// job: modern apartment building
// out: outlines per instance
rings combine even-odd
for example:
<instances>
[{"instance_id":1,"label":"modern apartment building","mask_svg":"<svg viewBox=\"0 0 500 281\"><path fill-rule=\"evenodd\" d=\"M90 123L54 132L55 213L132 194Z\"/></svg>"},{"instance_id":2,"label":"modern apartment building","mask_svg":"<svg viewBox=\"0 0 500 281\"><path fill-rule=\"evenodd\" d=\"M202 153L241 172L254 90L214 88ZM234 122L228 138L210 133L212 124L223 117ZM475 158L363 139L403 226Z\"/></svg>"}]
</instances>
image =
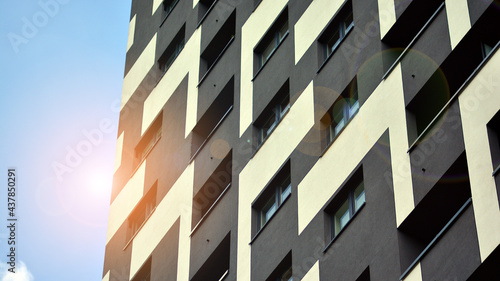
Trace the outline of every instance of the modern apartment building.
<instances>
[{"instance_id":1,"label":"modern apartment building","mask_svg":"<svg viewBox=\"0 0 500 281\"><path fill-rule=\"evenodd\" d=\"M460 281L500 280L500 51L500 2L488 0L132 0L115 169L102 281L276 281L324 281L329 280L352 281Z\"/></svg>"}]
</instances>

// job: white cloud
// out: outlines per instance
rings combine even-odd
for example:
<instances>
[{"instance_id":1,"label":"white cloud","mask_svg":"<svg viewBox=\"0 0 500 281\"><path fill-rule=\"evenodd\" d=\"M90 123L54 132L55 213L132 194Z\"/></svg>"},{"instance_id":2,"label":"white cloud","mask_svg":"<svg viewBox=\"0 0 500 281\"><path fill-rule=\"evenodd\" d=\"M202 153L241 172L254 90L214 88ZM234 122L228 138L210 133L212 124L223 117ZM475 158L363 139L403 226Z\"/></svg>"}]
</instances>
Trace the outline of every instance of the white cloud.
<instances>
[{"instance_id":1,"label":"white cloud","mask_svg":"<svg viewBox=\"0 0 500 281\"><path fill-rule=\"evenodd\" d=\"M2 263L0 267L1 281L34 281L34 278L26 266L24 262L20 261L17 265L16 263L15 273L9 272L8 270L9 266L4 263Z\"/></svg>"}]
</instances>

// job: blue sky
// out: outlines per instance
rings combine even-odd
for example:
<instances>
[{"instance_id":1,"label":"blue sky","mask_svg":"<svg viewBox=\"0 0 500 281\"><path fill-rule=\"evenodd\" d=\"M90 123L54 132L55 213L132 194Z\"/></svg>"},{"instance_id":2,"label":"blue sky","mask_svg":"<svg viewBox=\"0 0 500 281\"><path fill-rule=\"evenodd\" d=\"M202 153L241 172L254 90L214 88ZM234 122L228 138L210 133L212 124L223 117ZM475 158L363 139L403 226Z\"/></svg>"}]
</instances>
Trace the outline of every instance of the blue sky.
<instances>
[{"instance_id":1,"label":"blue sky","mask_svg":"<svg viewBox=\"0 0 500 281\"><path fill-rule=\"evenodd\" d=\"M121 94L131 0L91 1L71 0L1 1L0 54L0 164L0 204L0 280L80 281L101 280L103 264L111 185L113 171L118 117L118 107ZM16 275L6 275L7 235L7 168L16 167L17 178L16 209Z\"/></svg>"}]
</instances>

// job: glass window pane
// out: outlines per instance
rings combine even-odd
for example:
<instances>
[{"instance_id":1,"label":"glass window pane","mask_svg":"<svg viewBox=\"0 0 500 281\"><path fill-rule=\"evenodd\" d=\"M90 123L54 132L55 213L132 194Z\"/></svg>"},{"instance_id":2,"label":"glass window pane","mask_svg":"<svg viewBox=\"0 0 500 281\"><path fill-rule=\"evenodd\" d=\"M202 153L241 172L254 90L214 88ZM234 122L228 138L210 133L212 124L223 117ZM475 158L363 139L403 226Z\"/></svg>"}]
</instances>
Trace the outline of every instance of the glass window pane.
<instances>
[{"instance_id":1,"label":"glass window pane","mask_svg":"<svg viewBox=\"0 0 500 281\"><path fill-rule=\"evenodd\" d=\"M335 136L338 135L345 125L345 121L343 118L335 127Z\"/></svg>"},{"instance_id":2,"label":"glass window pane","mask_svg":"<svg viewBox=\"0 0 500 281\"><path fill-rule=\"evenodd\" d=\"M265 139L270 133L274 127L276 122L276 113L273 111L268 118L264 123L261 129L262 131L261 136L261 140Z\"/></svg>"},{"instance_id":3,"label":"glass window pane","mask_svg":"<svg viewBox=\"0 0 500 281\"><path fill-rule=\"evenodd\" d=\"M262 209L261 214L261 227L268 221L275 212L276 211L278 206L277 205L275 194L273 192L272 196Z\"/></svg>"},{"instance_id":4,"label":"glass window pane","mask_svg":"<svg viewBox=\"0 0 500 281\"><path fill-rule=\"evenodd\" d=\"M353 25L353 15L351 10L348 15L347 15L345 20L344 22L345 26L345 30L348 31ZM344 35L345 37L345 34Z\"/></svg>"},{"instance_id":5,"label":"glass window pane","mask_svg":"<svg viewBox=\"0 0 500 281\"><path fill-rule=\"evenodd\" d=\"M347 199L335 214L334 219L334 235L332 236L336 236L340 231L347 223L350 219L349 210L349 205Z\"/></svg>"},{"instance_id":6,"label":"glass window pane","mask_svg":"<svg viewBox=\"0 0 500 281\"><path fill-rule=\"evenodd\" d=\"M365 201L365 197L364 184L362 181L359 186L354 190L355 206L355 211L357 211Z\"/></svg>"},{"instance_id":7,"label":"glass window pane","mask_svg":"<svg viewBox=\"0 0 500 281\"><path fill-rule=\"evenodd\" d=\"M354 115L359 109L359 103L357 100L349 109L349 118L352 118Z\"/></svg>"},{"instance_id":8,"label":"glass window pane","mask_svg":"<svg viewBox=\"0 0 500 281\"><path fill-rule=\"evenodd\" d=\"M292 267L291 267L281 276L280 280L283 281L291 281L292 279Z\"/></svg>"},{"instance_id":9,"label":"glass window pane","mask_svg":"<svg viewBox=\"0 0 500 281\"><path fill-rule=\"evenodd\" d=\"M283 185L281 188L281 202L283 202L291 193L291 185L288 180L288 184L287 185Z\"/></svg>"},{"instance_id":10,"label":"glass window pane","mask_svg":"<svg viewBox=\"0 0 500 281\"><path fill-rule=\"evenodd\" d=\"M288 31L288 21L286 21L284 25L281 28L278 33L278 42L281 42L283 39L285 35Z\"/></svg>"},{"instance_id":11,"label":"glass window pane","mask_svg":"<svg viewBox=\"0 0 500 281\"><path fill-rule=\"evenodd\" d=\"M333 137L335 137L345 125L345 118L344 114L346 103L344 99L341 99L335 103L332 112L332 118L333 116L332 125L334 134Z\"/></svg>"},{"instance_id":12,"label":"glass window pane","mask_svg":"<svg viewBox=\"0 0 500 281\"><path fill-rule=\"evenodd\" d=\"M289 97L287 94L280 103L279 105L280 117L280 119L289 107Z\"/></svg>"},{"instance_id":13,"label":"glass window pane","mask_svg":"<svg viewBox=\"0 0 500 281\"><path fill-rule=\"evenodd\" d=\"M334 49L338 44L340 41L340 34L338 28L333 35L327 43L326 45L327 51L327 56L328 56L332 53Z\"/></svg>"},{"instance_id":14,"label":"glass window pane","mask_svg":"<svg viewBox=\"0 0 500 281\"><path fill-rule=\"evenodd\" d=\"M482 44L483 48L483 57L486 58L492 50L494 48L490 45L485 43Z\"/></svg>"},{"instance_id":15,"label":"glass window pane","mask_svg":"<svg viewBox=\"0 0 500 281\"><path fill-rule=\"evenodd\" d=\"M276 46L274 40L272 40L266 47L264 50L261 55L260 66L262 66L269 58L271 54L274 50Z\"/></svg>"}]
</instances>

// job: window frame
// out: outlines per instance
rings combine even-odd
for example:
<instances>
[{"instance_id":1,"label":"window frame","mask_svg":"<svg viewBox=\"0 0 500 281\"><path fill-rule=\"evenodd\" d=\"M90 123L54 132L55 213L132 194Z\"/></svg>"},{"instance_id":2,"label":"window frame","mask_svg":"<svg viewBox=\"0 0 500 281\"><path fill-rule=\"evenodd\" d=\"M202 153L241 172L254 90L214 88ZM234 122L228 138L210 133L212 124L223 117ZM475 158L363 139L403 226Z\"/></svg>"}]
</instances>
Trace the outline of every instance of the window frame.
<instances>
[{"instance_id":1,"label":"window frame","mask_svg":"<svg viewBox=\"0 0 500 281\"><path fill-rule=\"evenodd\" d=\"M284 84L283 84L269 103L266 107L256 119L253 124L255 128L256 140L256 149L254 155L270 136L278 126L279 124L284 118L289 111L291 107L290 93L289 88L289 80L288 78ZM265 125L271 120L271 124L268 126Z\"/></svg>"},{"instance_id":2,"label":"window frame","mask_svg":"<svg viewBox=\"0 0 500 281\"><path fill-rule=\"evenodd\" d=\"M325 239L327 244L323 251L325 253L356 217L366 205L366 187L363 172L363 167L362 164L355 169L329 201L324 209L325 221ZM335 220L339 210L347 203L347 210L349 217L343 226L337 231L335 229ZM355 192L360 187L362 187L362 192L358 198L363 194L363 201L356 207L356 201Z\"/></svg>"},{"instance_id":3,"label":"window frame","mask_svg":"<svg viewBox=\"0 0 500 281\"><path fill-rule=\"evenodd\" d=\"M275 20L271 26L266 32L254 49L254 56L255 60L254 65L255 69L257 69L252 80L253 81L271 58L276 51L281 45L288 36L290 27L289 23L288 6L286 6ZM264 60L263 53L269 48L269 53ZM285 26L287 31L282 32Z\"/></svg>"},{"instance_id":4,"label":"window frame","mask_svg":"<svg viewBox=\"0 0 500 281\"><path fill-rule=\"evenodd\" d=\"M350 222L366 203L366 198L364 184L364 180L360 180L362 181L353 188L350 188L346 199L341 201L342 203L336 210L331 217L331 240L333 240L347 227ZM337 215L340 209L343 208L346 203L348 208L347 210L349 215L348 219L345 224L340 226L340 229L337 229L336 224ZM362 192L360 196L356 197L355 194L359 187L362 187ZM362 194L363 202L358 206L356 206L358 198L361 197ZM345 216L345 211L344 214Z\"/></svg>"},{"instance_id":5,"label":"window frame","mask_svg":"<svg viewBox=\"0 0 500 281\"><path fill-rule=\"evenodd\" d=\"M133 209L128 216L126 220L126 244L123 250L125 250L145 224L154 212L157 206L157 200L158 180L156 180L146 193L142 197ZM139 220L138 220L137 216L140 216Z\"/></svg>"},{"instance_id":6,"label":"window frame","mask_svg":"<svg viewBox=\"0 0 500 281\"><path fill-rule=\"evenodd\" d=\"M140 165L148 156L161 139L163 132L162 128L163 124L163 111L158 114L158 115L143 135L141 139L136 146L134 150L134 162L137 170Z\"/></svg>"},{"instance_id":7,"label":"window frame","mask_svg":"<svg viewBox=\"0 0 500 281\"><path fill-rule=\"evenodd\" d=\"M257 197L252 204L252 233L253 237L250 243L251 245L263 230L275 216L288 199L292 196L292 179L290 159L288 159L280 168L270 181ZM263 222L263 208L274 198L276 206L274 211ZM286 194L285 197L281 195Z\"/></svg>"},{"instance_id":8,"label":"window frame","mask_svg":"<svg viewBox=\"0 0 500 281\"><path fill-rule=\"evenodd\" d=\"M257 211L259 212L258 219L258 231L264 228L264 227L272 218L276 214L279 209L284 203L291 195L291 176L289 173L283 177L283 179L278 181L278 183L272 184L273 188L274 188L274 192L269 195L268 200L265 200L266 203ZM268 212L264 212L263 209L267 206L269 202L274 202L272 207L276 204L272 212L268 217ZM266 217L265 222L262 218ZM286 194L285 198L282 194ZM274 199L274 201L270 200Z\"/></svg>"},{"instance_id":9,"label":"window frame","mask_svg":"<svg viewBox=\"0 0 500 281\"><path fill-rule=\"evenodd\" d=\"M160 75L160 79L162 78L176 60L184 48L185 44L185 23L179 31L172 40L170 44L165 50L158 60L159 69L163 73Z\"/></svg>"},{"instance_id":10,"label":"window frame","mask_svg":"<svg viewBox=\"0 0 500 281\"><path fill-rule=\"evenodd\" d=\"M331 57L336 51L338 49L342 42L353 29L354 27L354 15L351 0L346 0L342 5L339 10L332 18L330 22L327 26L322 32L318 39L318 57L319 67L317 73L324 67ZM334 39L337 34L338 36L337 40L329 46L332 39ZM350 18L350 22L348 24L346 20Z\"/></svg>"},{"instance_id":11,"label":"window frame","mask_svg":"<svg viewBox=\"0 0 500 281\"><path fill-rule=\"evenodd\" d=\"M348 125L352 119L356 116L360 109L359 94L357 83L357 77L354 77L353 79L339 96L321 119L321 122L325 125L324 142L324 148L321 156L325 153L335 140L343 131ZM339 113L343 114L341 120L337 120L336 116Z\"/></svg>"},{"instance_id":12,"label":"window frame","mask_svg":"<svg viewBox=\"0 0 500 281\"><path fill-rule=\"evenodd\" d=\"M289 95L290 94L286 94L280 98L278 102L271 107L270 111L267 112L267 117L263 119L265 120L261 126L258 126L257 141L257 146L261 146L267 139L272 133L286 114L290 108ZM269 121L273 121L272 122L266 131L266 125Z\"/></svg>"}]
</instances>

